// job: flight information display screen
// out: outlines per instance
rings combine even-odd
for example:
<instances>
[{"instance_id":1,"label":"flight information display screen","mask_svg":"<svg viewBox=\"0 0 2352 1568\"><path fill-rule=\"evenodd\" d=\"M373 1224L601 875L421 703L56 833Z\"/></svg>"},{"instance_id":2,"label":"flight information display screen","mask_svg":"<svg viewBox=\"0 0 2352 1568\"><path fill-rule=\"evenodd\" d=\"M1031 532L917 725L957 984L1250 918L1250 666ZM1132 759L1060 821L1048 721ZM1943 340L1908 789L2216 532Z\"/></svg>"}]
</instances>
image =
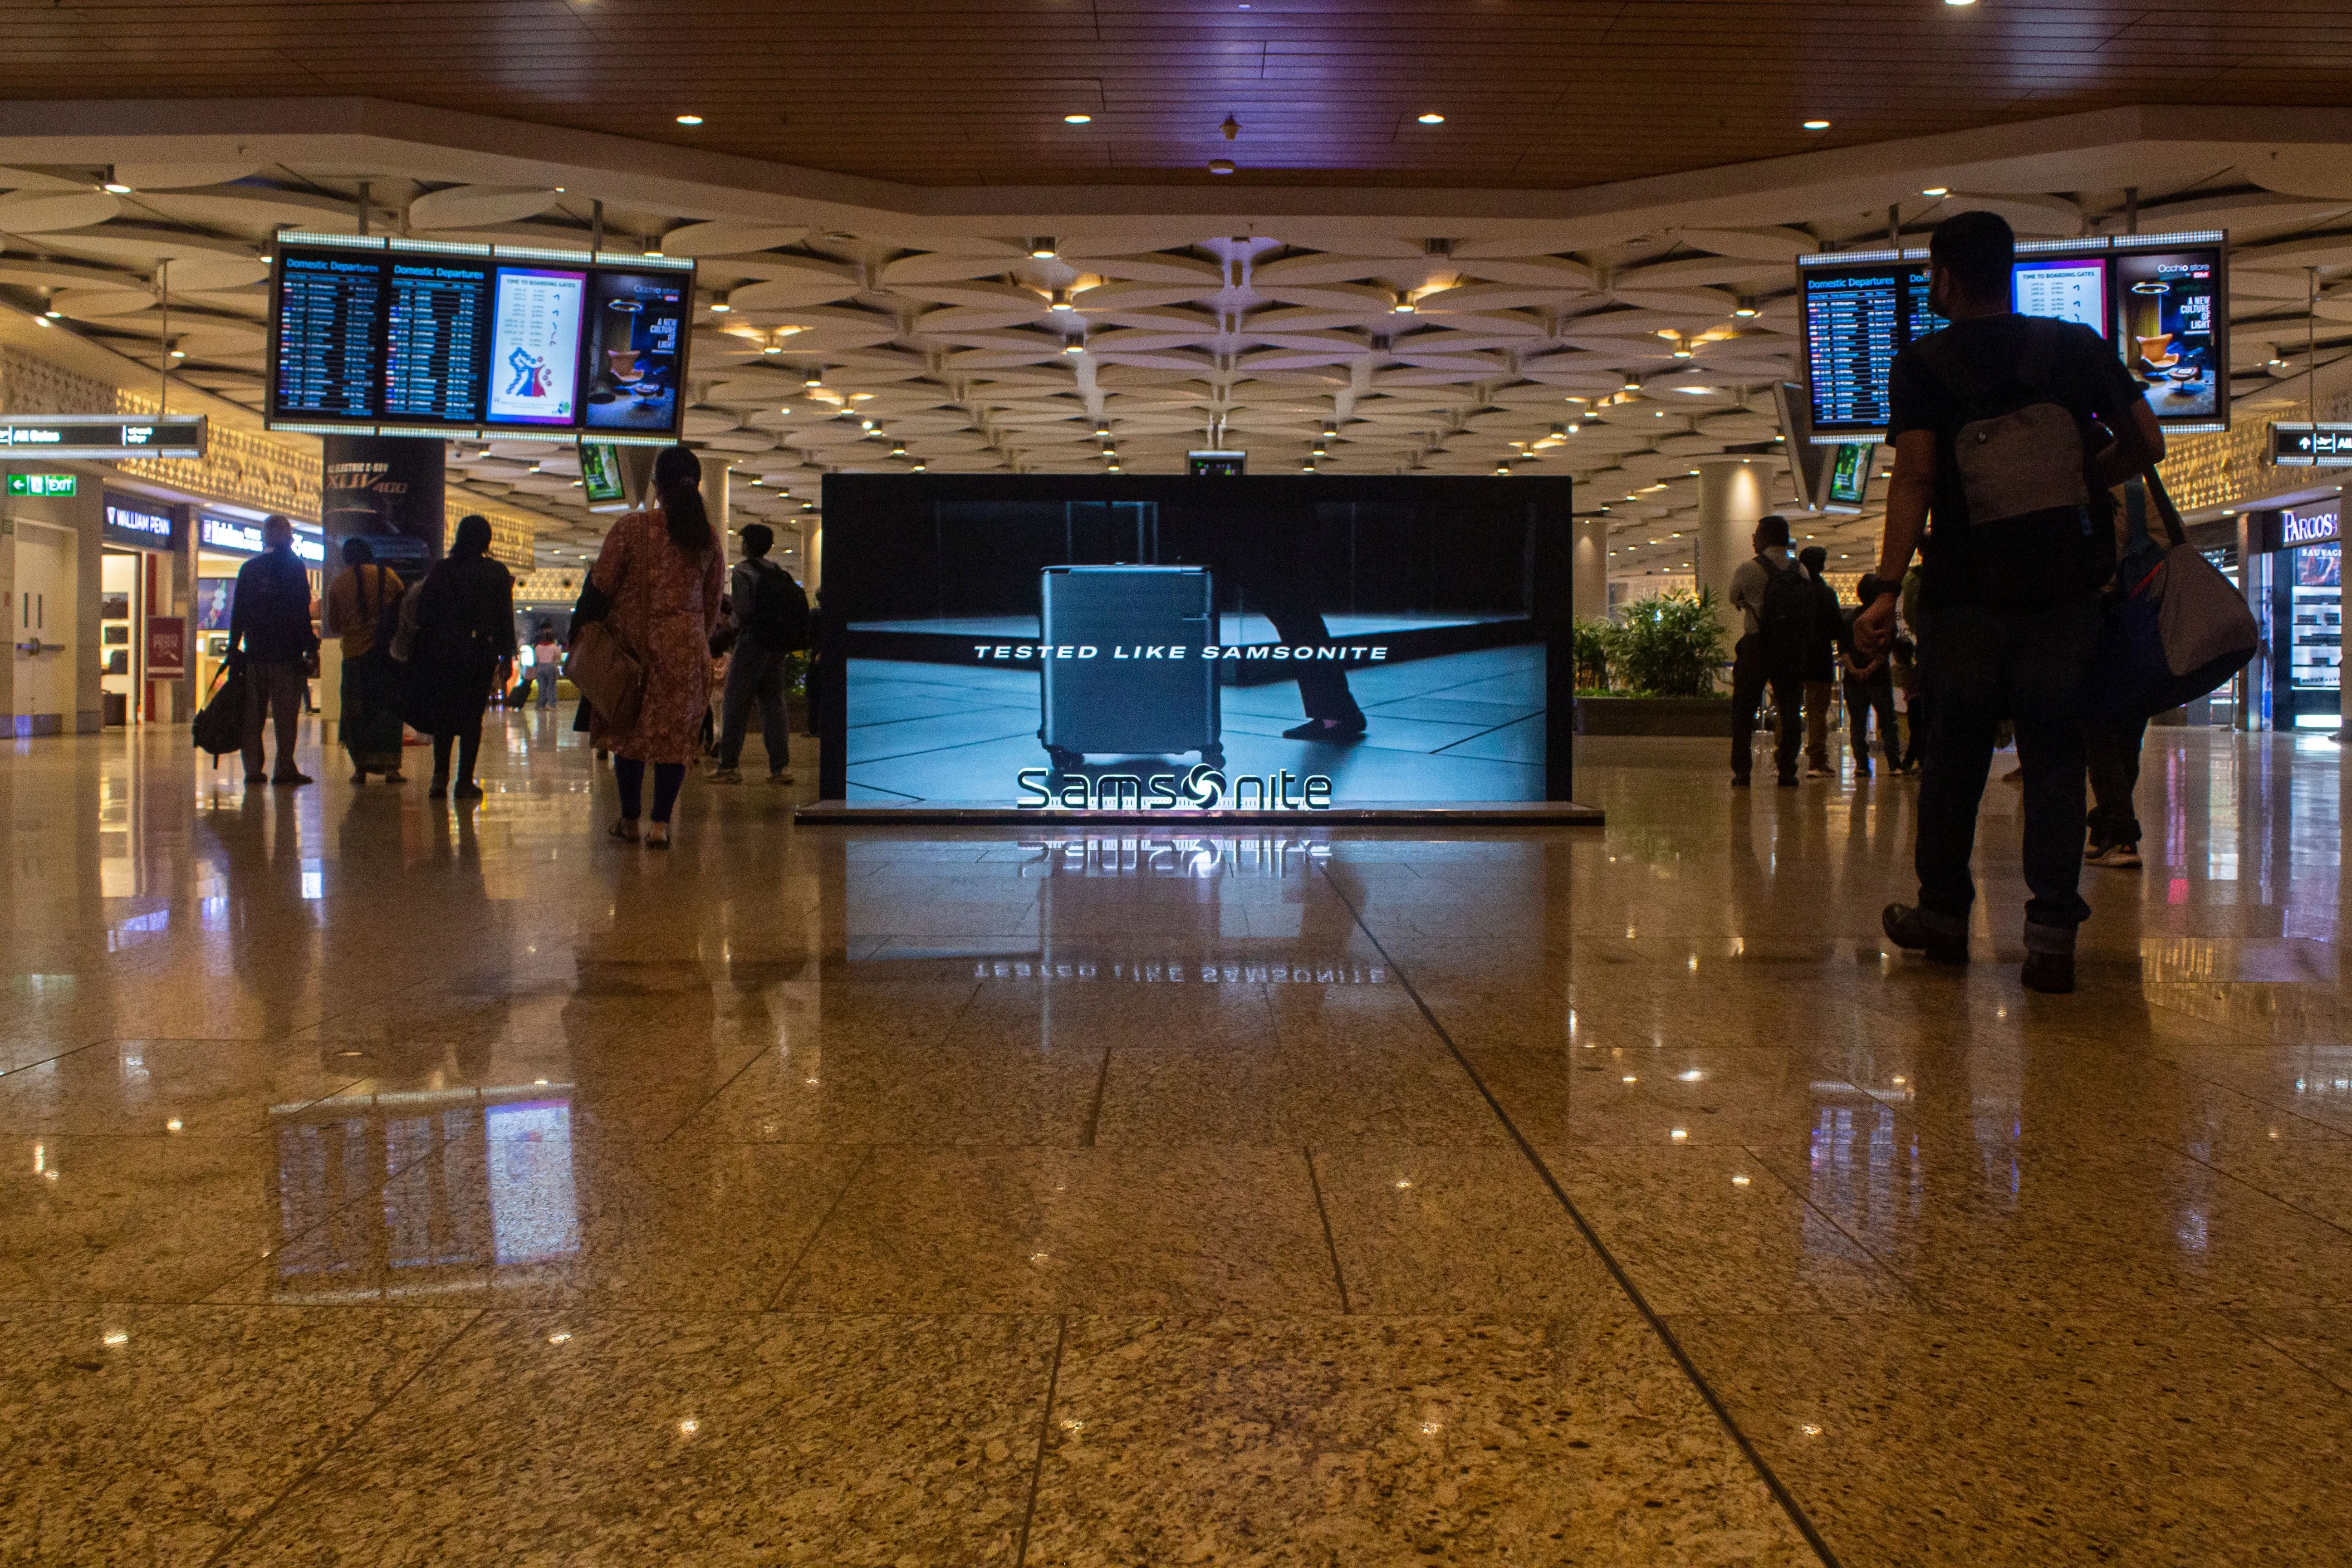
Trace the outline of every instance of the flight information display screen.
<instances>
[{"instance_id":1,"label":"flight information display screen","mask_svg":"<svg viewBox=\"0 0 2352 1568\"><path fill-rule=\"evenodd\" d=\"M372 417L380 410L383 359L383 309L388 263L383 257L332 253L280 258L275 325L273 409L287 416Z\"/></svg>"},{"instance_id":2,"label":"flight information display screen","mask_svg":"<svg viewBox=\"0 0 2352 1568\"><path fill-rule=\"evenodd\" d=\"M579 342L586 275L583 271L503 268L498 270L491 342L490 420L501 424L570 425L575 422L578 400Z\"/></svg>"},{"instance_id":3,"label":"flight information display screen","mask_svg":"<svg viewBox=\"0 0 2352 1568\"><path fill-rule=\"evenodd\" d=\"M2225 234L2202 233L2024 243L2011 268L2010 303L2017 313L2068 321L2095 331L2116 348L2164 426L2181 432L2224 429L2229 422ZM1903 347L1950 324L1930 307L1924 251L1882 252L1801 258L1798 268L1802 295L1812 440L1826 443L1873 437L1885 430L1893 362Z\"/></svg>"},{"instance_id":4,"label":"flight information display screen","mask_svg":"<svg viewBox=\"0 0 2352 1568\"><path fill-rule=\"evenodd\" d=\"M695 288L693 263L650 257L565 265L545 251L457 243L327 236L283 236L275 256L268 422L312 428L493 430L499 428L611 431L614 438L675 437L678 431Z\"/></svg>"},{"instance_id":5,"label":"flight information display screen","mask_svg":"<svg viewBox=\"0 0 2352 1568\"><path fill-rule=\"evenodd\" d=\"M488 265L392 259L389 263L389 313L386 335L384 415L394 419L474 423L481 419L485 304L490 271Z\"/></svg>"},{"instance_id":6,"label":"flight information display screen","mask_svg":"<svg viewBox=\"0 0 2352 1568\"><path fill-rule=\"evenodd\" d=\"M1843 437L1884 430L1888 419L1888 394L1894 358L1908 342L1945 323L1927 310L1925 271L1891 259L1882 264L1808 269L1803 278L1803 301L1813 429L1818 437Z\"/></svg>"}]
</instances>

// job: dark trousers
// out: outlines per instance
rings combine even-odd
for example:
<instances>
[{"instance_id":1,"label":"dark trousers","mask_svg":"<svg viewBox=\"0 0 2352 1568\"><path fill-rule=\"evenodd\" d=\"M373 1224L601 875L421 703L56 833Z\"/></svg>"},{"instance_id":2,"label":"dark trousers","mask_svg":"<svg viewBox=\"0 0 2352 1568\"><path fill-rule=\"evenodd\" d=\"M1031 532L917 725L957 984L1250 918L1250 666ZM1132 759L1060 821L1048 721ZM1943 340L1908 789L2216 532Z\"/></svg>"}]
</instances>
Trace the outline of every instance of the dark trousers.
<instances>
[{"instance_id":1,"label":"dark trousers","mask_svg":"<svg viewBox=\"0 0 2352 1568\"><path fill-rule=\"evenodd\" d=\"M299 773L293 756L297 729L307 684L303 665L290 662L268 662L247 659L245 668L247 692L242 737L245 771L249 779L264 774L266 756L264 740L265 723L275 731L277 756L276 778L286 779Z\"/></svg>"},{"instance_id":2,"label":"dark trousers","mask_svg":"<svg viewBox=\"0 0 2352 1568\"><path fill-rule=\"evenodd\" d=\"M646 764L642 760L616 756L613 759L623 818L633 822L638 820L643 804L643 787ZM656 824L670 823L674 805L682 788L687 768L684 763L653 763L654 787L652 819Z\"/></svg>"},{"instance_id":3,"label":"dark trousers","mask_svg":"<svg viewBox=\"0 0 2352 1568\"><path fill-rule=\"evenodd\" d=\"M762 717L762 737L772 774L788 770L790 732L783 691L784 652L764 649L747 637L740 639L730 666L722 700L722 716L719 745L719 763L721 769L735 769L739 764L745 741L749 714L755 702Z\"/></svg>"},{"instance_id":4,"label":"dark trousers","mask_svg":"<svg viewBox=\"0 0 2352 1568\"><path fill-rule=\"evenodd\" d=\"M2092 805L2086 816L2090 837L2099 845L2139 844L2142 829L2136 814L2134 799L2147 721L2142 720L2122 724L2090 727L2085 733L2085 750Z\"/></svg>"},{"instance_id":5,"label":"dark trousers","mask_svg":"<svg viewBox=\"0 0 2352 1568\"><path fill-rule=\"evenodd\" d=\"M1870 772L1868 739L1871 715L1876 714L1879 746L1890 767L1899 765L1900 754L1891 685L1846 679L1843 686L1848 715L1851 742L1860 773Z\"/></svg>"},{"instance_id":6,"label":"dark trousers","mask_svg":"<svg viewBox=\"0 0 2352 1568\"><path fill-rule=\"evenodd\" d=\"M2090 913L2079 892L2085 789L2084 695L2101 626L2097 596L2086 593L2054 608L2028 614L1961 605L1926 612L1935 652L1921 664L1931 728L1919 795L1916 860L1923 919L1933 931L1964 934L1976 891L1969 867L1980 802L2002 719L2012 721L2023 778L2023 871L2031 894L2026 909L2025 942L2030 950L2072 952L2075 927Z\"/></svg>"},{"instance_id":7,"label":"dark trousers","mask_svg":"<svg viewBox=\"0 0 2352 1568\"><path fill-rule=\"evenodd\" d=\"M1741 638L1734 649L1733 689L1732 770L1736 780L1747 780L1751 774L1753 738L1759 702L1769 684L1780 721L1775 758L1780 776L1793 776L1803 734L1802 681L1798 671L1768 671L1761 636L1750 635Z\"/></svg>"},{"instance_id":8,"label":"dark trousers","mask_svg":"<svg viewBox=\"0 0 2352 1568\"><path fill-rule=\"evenodd\" d=\"M1918 766L1925 757L1925 733L1927 722L1928 706L1922 689L1914 689L1909 694L1905 710L1906 730L1904 763L1906 766Z\"/></svg>"}]
</instances>

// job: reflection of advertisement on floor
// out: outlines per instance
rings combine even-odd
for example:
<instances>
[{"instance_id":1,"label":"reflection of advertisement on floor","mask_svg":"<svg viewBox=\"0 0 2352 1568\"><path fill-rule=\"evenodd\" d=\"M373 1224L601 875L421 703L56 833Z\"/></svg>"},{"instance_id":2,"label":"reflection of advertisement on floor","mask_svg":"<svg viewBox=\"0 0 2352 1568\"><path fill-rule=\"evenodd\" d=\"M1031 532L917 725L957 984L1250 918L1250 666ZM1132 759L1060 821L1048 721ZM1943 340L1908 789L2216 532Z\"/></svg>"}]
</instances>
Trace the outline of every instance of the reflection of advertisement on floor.
<instances>
[{"instance_id":1,"label":"reflection of advertisement on floor","mask_svg":"<svg viewBox=\"0 0 2352 1568\"><path fill-rule=\"evenodd\" d=\"M828 490L828 612L845 615L841 796L851 803L1174 813L1232 809L1310 813L1355 805L1541 801L1547 798L1546 645L1538 615L1529 510L1524 504L1468 512L1412 505L1309 507L1278 516L1140 502L1090 541L1055 501L1029 519L996 506L970 513L973 539L957 539L955 507L917 508L922 527L879 528L898 569L869 596L842 567L859 526Z\"/></svg>"}]
</instances>

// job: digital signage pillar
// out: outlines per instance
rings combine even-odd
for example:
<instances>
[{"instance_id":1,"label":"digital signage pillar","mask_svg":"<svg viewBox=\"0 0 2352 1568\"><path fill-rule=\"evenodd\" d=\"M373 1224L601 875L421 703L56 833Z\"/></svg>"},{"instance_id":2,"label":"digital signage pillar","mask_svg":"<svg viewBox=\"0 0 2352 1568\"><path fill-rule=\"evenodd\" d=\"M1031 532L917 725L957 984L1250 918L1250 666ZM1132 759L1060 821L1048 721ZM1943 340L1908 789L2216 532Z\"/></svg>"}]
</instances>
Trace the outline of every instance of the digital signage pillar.
<instances>
[{"instance_id":1,"label":"digital signage pillar","mask_svg":"<svg viewBox=\"0 0 2352 1568\"><path fill-rule=\"evenodd\" d=\"M329 434L324 436L321 514L327 554L325 569L330 580L340 570L342 542L352 535L367 538L376 561L413 584L441 555L445 527L445 442L436 437L400 437Z\"/></svg>"}]
</instances>

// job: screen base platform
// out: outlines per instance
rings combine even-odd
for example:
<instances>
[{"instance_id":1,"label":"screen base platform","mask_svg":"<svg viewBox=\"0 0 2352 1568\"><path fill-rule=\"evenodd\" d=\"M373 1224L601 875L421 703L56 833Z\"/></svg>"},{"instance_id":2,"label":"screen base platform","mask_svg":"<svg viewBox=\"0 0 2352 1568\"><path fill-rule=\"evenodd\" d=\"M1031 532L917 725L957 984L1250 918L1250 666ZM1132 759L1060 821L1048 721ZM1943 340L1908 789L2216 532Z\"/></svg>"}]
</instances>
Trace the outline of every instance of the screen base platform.
<instances>
[{"instance_id":1,"label":"screen base platform","mask_svg":"<svg viewBox=\"0 0 2352 1568\"><path fill-rule=\"evenodd\" d=\"M1335 826L1602 826L1606 818L1601 809L1571 802L1537 801L1364 804L1318 810L1238 808L1181 811L1122 809L1019 808L931 802L898 804L822 800L799 806L793 816L797 824L857 826L1003 826L1088 827L1108 825L1149 826L1171 834L1214 832L1230 827L1278 826L1303 829Z\"/></svg>"}]
</instances>

